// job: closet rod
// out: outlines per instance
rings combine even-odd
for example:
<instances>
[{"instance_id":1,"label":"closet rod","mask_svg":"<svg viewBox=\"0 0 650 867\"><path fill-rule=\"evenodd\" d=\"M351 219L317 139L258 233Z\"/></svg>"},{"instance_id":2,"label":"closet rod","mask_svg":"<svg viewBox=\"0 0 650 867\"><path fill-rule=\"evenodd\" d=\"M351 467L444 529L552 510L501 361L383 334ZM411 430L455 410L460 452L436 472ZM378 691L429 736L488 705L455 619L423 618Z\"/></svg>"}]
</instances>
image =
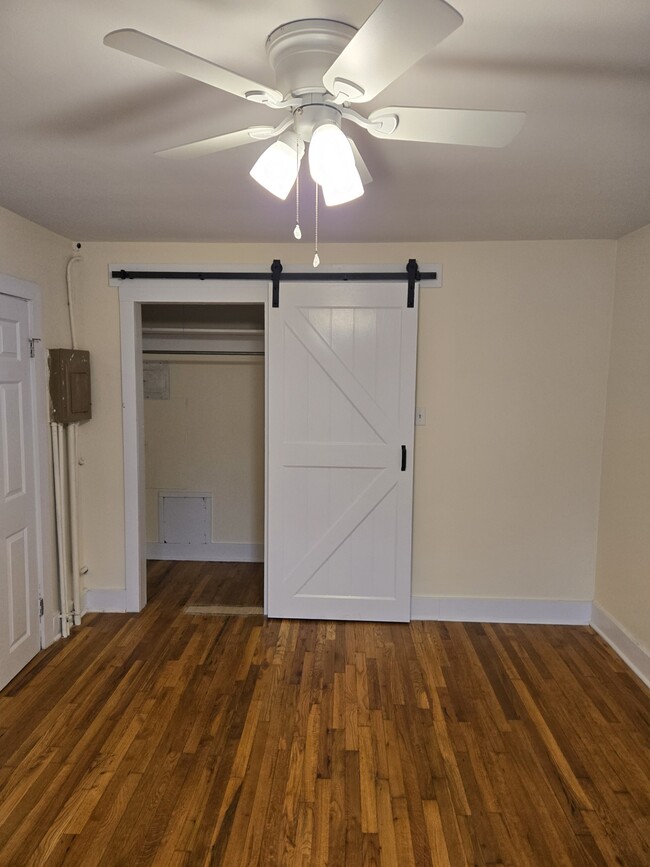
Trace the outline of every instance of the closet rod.
<instances>
[{"instance_id":1,"label":"closet rod","mask_svg":"<svg viewBox=\"0 0 650 867\"><path fill-rule=\"evenodd\" d=\"M264 329L241 329L219 328L188 328L181 326L160 327L154 326L143 326L142 331L143 334L182 334L187 336L200 335L228 335L235 336L264 335Z\"/></svg>"},{"instance_id":2,"label":"closet rod","mask_svg":"<svg viewBox=\"0 0 650 867\"><path fill-rule=\"evenodd\" d=\"M222 351L216 350L181 350L159 349L143 349L141 354L164 355L188 355L205 356L209 355L222 356L257 356L264 357L265 353L262 351L246 351L226 350Z\"/></svg>"}]
</instances>

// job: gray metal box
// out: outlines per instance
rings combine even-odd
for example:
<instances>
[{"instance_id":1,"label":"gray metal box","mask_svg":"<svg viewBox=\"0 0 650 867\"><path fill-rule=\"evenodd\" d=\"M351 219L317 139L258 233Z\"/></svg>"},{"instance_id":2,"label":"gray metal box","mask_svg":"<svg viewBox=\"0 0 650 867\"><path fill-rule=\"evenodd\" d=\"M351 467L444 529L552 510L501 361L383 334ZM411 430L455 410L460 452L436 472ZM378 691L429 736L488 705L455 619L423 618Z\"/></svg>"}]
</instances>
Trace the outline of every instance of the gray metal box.
<instances>
[{"instance_id":1,"label":"gray metal box","mask_svg":"<svg viewBox=\"0 0 650 867\"><path fill-rule=\"evenodd\" d=\"M91 396L89 352L87 350L51 349L49 353L50 377L51 417L53 421L65 424L89 420L91 416Z\"/></svg>"}]
</instances>

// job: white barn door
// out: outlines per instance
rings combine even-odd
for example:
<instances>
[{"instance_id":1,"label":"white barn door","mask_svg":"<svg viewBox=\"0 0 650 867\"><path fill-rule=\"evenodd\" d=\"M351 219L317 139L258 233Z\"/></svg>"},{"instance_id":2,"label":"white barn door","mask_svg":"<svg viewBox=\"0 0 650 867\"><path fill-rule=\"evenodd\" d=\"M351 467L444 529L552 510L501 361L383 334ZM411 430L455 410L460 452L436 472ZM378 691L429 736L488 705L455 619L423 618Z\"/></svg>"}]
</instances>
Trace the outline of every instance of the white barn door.
<instances>
[{"instance_id":1,"label":"white barn door","mask_svg":"<svg viewBox=\"0 0 650 867\"><path fill-rule=\"evenodd\" d=\"M0 293L0 688L10 681L32 658L40 648L36 528L37 524L33 432L32 375L29 353L29 316L28 301Z\"/></svg>"},{"instance_id":2,"label":"white barn door","mask_svg":"<svg viewBox=\"0 0 650 867\"><path fill-rule=\"evenodd\" d=\"M268 375L269 429L268 433L267 612L270 617L399 621L410 620L413 438L417 325L417 290L414 307L407 307L407 283L281 283L279 308L268 307Z\"/></svg>"}]
</instances>

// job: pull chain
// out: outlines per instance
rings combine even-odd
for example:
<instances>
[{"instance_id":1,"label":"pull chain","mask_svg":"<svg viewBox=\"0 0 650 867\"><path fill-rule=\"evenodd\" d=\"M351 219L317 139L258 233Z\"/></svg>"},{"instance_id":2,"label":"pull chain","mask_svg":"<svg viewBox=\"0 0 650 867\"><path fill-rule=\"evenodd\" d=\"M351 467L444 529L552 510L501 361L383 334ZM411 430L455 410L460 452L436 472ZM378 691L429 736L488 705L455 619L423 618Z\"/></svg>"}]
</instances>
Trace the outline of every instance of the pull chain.
<instances>
[{"instance_id":1,"label":"pull chain","mask_svg":"<svg viewBox=\"0 0 650 867\"><path fill-rule=\"evenodd\" d=\"M300 163L300 145L301 141L298 136L296 143L296 163L297 167L296 182L296 223L293 234L297 241L301 239L302 235L299 222L299 205L300 183L299 179Z\"/></svg>"},{"instance_id":2,"label":"pull chain","mask_svg":"<svg viewBox=\"0 0 650 867\"><path fill-rule=\"evenodd\" d=\"M316 268L320 265L320 260L318 252L318 223L319 201L319 186L317 182L315 185L315 252L313 260L313 267Z\"/></svg>"}]
</instances>

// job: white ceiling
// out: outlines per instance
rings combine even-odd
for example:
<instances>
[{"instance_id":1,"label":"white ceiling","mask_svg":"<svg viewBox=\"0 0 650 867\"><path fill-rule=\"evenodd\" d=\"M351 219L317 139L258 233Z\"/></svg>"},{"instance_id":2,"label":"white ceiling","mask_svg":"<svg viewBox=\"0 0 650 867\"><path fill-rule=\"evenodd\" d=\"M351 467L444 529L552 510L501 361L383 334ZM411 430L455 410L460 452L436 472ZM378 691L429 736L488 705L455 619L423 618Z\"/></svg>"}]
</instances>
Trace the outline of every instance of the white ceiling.
<instances>
[{"instance_id":1,"label":"white ceiling","mask_svg":"<svg viewBox=\"0 0 650 867\"><path fill-rule=\"evenodd\" d=\"M257 124L277 124L279 114L103 46L103 35L117 28L136 28L272 86L264 45L268 33L282 23L301 18L326 17L361 26L378 0L54 0L0 0L0 205L71 238L82 240L174 240L280 242L291 239L296 201L280 202L247 176L264 142L183 163L153 156L157 150ZM525 129L503 150L379 141L355 126L349 128L375 180L361 199L334 209L320 209L320 241L382 241L615 238L650 222L650 1L639 0L453 0L466 23L372 102L360 107L365 113L388 104L527 111ZM302 184L303 238L313 227L313 186Z\"/></svg>"}]
</instances>

